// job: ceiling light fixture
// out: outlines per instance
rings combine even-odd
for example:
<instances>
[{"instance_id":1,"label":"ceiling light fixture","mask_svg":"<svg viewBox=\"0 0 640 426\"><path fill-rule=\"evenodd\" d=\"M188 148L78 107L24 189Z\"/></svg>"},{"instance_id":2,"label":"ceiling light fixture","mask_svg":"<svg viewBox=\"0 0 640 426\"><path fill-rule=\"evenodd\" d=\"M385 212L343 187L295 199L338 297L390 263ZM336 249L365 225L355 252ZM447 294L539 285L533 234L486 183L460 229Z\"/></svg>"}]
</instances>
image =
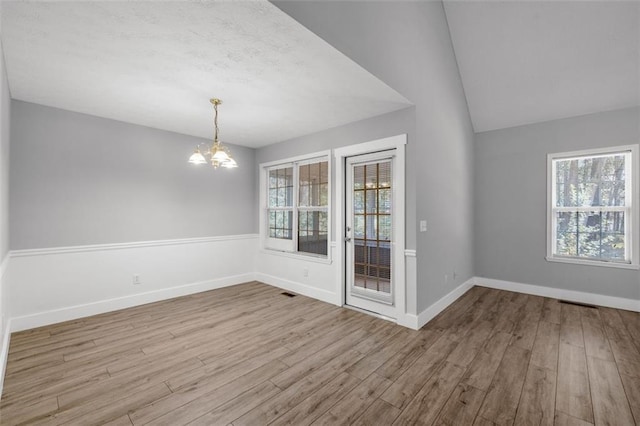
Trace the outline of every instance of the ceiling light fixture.
<instances>
[{"instance_id":1,"label":"ceiling light fixture","mask_svg":"<svg viewBox=\"0 0 640 426\"><path fill-rule=\"evenodd\" d=\"M223 102L219 99L213 97L210 101L214 107L214 123L215 133L213 142L210 148L203 154L200 150L200 146L204 144L198 144L194 152L189 159L189 163L196 164L204 164L208 162L205 156L210 156L210 161L214 168L222 167L227 168L234 168L238 167L237 162L233 159L229 150L226 146L222 145L218 139L218 106Z\"/></svg>"}]
</instances>

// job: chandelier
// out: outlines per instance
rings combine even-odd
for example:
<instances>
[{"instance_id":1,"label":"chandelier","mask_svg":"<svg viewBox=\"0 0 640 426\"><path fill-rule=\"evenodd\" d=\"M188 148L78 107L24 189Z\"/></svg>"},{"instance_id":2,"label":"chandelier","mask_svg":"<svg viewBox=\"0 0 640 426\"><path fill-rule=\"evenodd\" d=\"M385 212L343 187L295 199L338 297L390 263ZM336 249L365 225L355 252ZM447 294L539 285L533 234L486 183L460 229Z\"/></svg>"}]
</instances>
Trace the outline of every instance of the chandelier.
<instances>
[{"instance_id":1,"label":"chandelier","mask_svg":"<svg viewBox=\"0 0 640 426\"><path fill-rule=\"evenodd\" d=\"M214 122L215 134L213 142L206 152L202 153L200 149L201 144L198 144L194 152L189 159L189 163L196 164L204 164L208 162L205 156L209 156L211 165L215 168L221 167L226 168L234 168L238 167L237 163L232 157L229 149L218 140L218 106L223 102L219 99L213 97L210 101L214 107Z\"/></svg>"}]
</instances>

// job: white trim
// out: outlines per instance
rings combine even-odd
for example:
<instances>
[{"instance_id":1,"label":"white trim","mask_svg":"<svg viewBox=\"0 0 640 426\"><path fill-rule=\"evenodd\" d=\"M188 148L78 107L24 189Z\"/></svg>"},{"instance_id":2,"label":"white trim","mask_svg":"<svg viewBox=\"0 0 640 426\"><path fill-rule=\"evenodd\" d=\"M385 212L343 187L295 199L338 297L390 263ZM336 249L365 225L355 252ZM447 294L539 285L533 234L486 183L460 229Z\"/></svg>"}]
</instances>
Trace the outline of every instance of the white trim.
<instances>
[{"instance_id":1,"label":"white trim","mask_svg":"<svg viewBox=\"0 0 640 426\"><path fill-rule=\"evenodd\" d=\"M268 168L272 168L275 166L284 166L288 164L292 164L295 162L301 163L309 161L309 162L313 162L313 160L319 160L325 157L331 157L331 150L325 150L317 152L295 156L268 162L260 163L259 166L260 169Z\"/></svg>"},{"instance_id":2,"label":"white trim","mask_svg":"<svg viewBox=\"0 0 640 426\"><path fill-rule=\"evenodd\" d=\"M287 257L296 259L324 264L332 264L332 259L330 255L324 256L301 252L292 252L280 250L272 248L261 248L260 253L268 255Z\"/></svg>"},{"instance_id":3,"label":"white trim","mask_svg":"<svg viewBox=\"0 0 640 426\"><path fill-rule=\"evenodd\" d=\"M336 294L322 289L304 284L262 273L255 273L255 280L295 293L312 298L335 305L341 306L337 300Z\"/></svg>"},{"instance_id":4,"label":"white trim","mask_svg":"<svg viewBox=\"0 0 640 426\"><path fill-rule=\"evenodd\" d=\"M404 251L405 257L417 257L417 251L414 249L405 249Z\"/></svg>"},{"instance_id":5,"label":"white trim","mask_svg":"<svg viewBox=\"0 0 640 426\"><path fill-rule=\"evenodd\" d=\"M205 237L178 239L147 241L119 243L90 245L59 247L32 249L14 250L10 252L10 257L19 257L49 255L98 251L111 250L127 249L147 247L155 247L172 245L205 243L238 240L251 239L258 238L258 234L241 234L237 235L232 235L209 237ZM0 269L4 266L5 261Z\"/></svg>"},{"instance_id":6,"label":"white trim","mask_svg":"<svg viewBox=\"0 0 640 426\"><path fill-rule=\"evenodd\" d=\"M0 264L0 280L3 278L6 271L8 267L10 256L11 258L12 252L8 252L2 260Z\"/></svg>"},{"instance_id":7,"label":"white trim","mask_svg":"<svg viewBox=\"0 0 640 426\"><path fill-rule=\"evenodd\" d=\"M2 394L4 379L5 375L10 343L11 327L12 320L8 318L6 325L4 325L2 344L0 348L0 398Z\"/></svg>"},{"instance_id":8,"label":"white trim","mask_svg":"<svg viewBox=\"0 0 640 426\"><path fill-rule=\"evenodd\" d=\"M255 274L251 273L226 277L184 285L105 300L27 315L11 318L11 332L15 332L104 313L183 296L221 288L255 280Z\"/></svg>"},{"instance_id":9,"label":"white trim","mask_svg":"<svg viewBox=\"0 0 640 426\"><path fill-rule=\"evenodd\" d=\"M417 329L421 328L441 312L463 295L474 286L475 278L471 278L460 285L446 295L424 310L417 315L416 320Z\"/></svg>"},{"instance_id":10,"label":"white trim","mask_svg":"<svg viewBox=\"0 0 640 426\"><path fill-rule=\"evenodd\" d=\"M338 158L341 157L346 157L371 152L394 149L407 144L407 135L405 134L398 135L385 138L362 143L356 144L334 149L334 157Z\"/></svg>"},{"instance_id":11,"label":"white trim","mask_svg":"<svg viewBox=\"0 0 640 426\"><path fill-rule=\"evenodd\" d=\"M626 263L607 261L593 261L585 259L566 257L556 256L554 257L545 257L546 261L553 262L584 265L600 267L604 267L624 269L629 269L636 270L640 269L640 265Z\"/></svg>"},{"instance_id":12,"label":"white trim","mask_svg":"<svg viewBox=\"0 0 640 426\"><path fill-rule=\"evenodd\" d=\"M640 300L630 299L569 290L555 288L493 279L479 277L475 277L474 280L475 285L485 287L522 293L539 296L595 305L640 312Z\"/></svg>"},{"instance_id":13,"label":"white trim","mask_svg":"<svg viewBox=\"0 0 640 426\"><path fill-rule=\"evenodd\" d=\"M9 297L8 286L5 281L5 275L7 271L10 259L10 252L5 254L5 255L0 264L0 321L2 328L0 336L2 336L2 340L0 348L0 398L2 394L4 379L8 357L8 353L10 344L11 326L11 319L8 312L2 312L2 305L9 307L9 303L4 302L4 299Z\"/></svg>"}]
</instances>

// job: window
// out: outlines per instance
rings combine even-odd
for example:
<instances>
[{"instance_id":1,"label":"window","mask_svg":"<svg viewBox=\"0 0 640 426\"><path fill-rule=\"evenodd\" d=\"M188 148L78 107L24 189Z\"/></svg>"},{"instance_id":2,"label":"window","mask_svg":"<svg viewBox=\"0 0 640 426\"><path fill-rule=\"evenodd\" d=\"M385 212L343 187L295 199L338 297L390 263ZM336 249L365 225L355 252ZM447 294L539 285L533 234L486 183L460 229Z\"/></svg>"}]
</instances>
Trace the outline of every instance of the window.
<instances>
[{"instance_id":1,"label":"window","mask_svg":"<svg viewBox=\"0 0 640 426\"><path fill-rule=\"evenodd\" d=\"M329 187L329 163L327 154L317 158L301 159L264 167L264 172L266 176L266 184L262 187L266 189L266 206L265 247L287 252L294 252L326 257L328 253L329 207L330 192Z\"/></svg>"},{"instance_id":2,"label":"window","mask_svg":"<svg viewBox=\"0 0 640 426\"><path fill-rule=\"evenodd\" d=\"M553 154L549 154L549 203L547 260L625 267L637 265L637 223L638 219L637 206L637 146L629 146L598 150Z\"/></svg>"}]
</instances>

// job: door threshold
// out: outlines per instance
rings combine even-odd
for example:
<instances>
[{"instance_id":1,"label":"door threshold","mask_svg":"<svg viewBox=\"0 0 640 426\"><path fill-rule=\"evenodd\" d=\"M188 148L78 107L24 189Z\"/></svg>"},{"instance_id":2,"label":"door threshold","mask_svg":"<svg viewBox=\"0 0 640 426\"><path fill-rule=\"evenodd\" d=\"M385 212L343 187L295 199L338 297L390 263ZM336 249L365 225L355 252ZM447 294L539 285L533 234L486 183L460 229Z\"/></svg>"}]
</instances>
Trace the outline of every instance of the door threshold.
<instances>
[{"instance_id":1,"label":"door threshold","mask_svg":"<svg viewBox=\"0 0 640 426\"><path fill-rule=\"evenodd\" d=\"M384 320L389 321L395 323L397 323L397 319L390 317L371 311L357 307L345 304L344 303L343 307L349 309L365 314Z\"/></svg>"}]
</instances>

